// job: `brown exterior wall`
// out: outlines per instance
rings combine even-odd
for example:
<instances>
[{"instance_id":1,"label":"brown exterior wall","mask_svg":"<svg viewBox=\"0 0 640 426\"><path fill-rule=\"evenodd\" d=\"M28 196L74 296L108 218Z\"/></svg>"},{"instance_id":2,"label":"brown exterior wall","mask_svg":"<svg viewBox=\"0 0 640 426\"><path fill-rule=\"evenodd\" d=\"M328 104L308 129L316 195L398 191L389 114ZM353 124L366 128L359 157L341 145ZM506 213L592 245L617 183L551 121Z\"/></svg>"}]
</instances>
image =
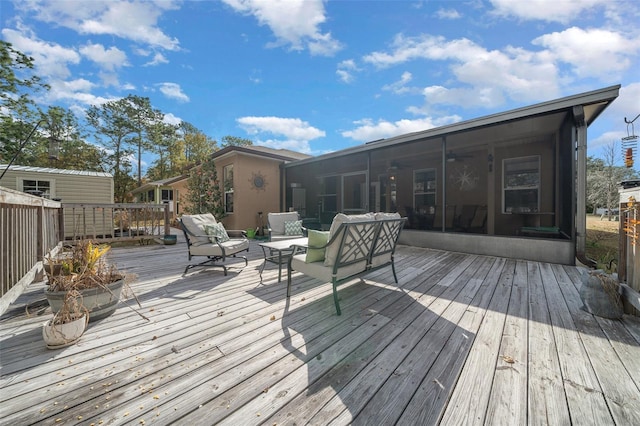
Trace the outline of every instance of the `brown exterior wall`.
<instances>
[{"instance_id":1,"label":"brown exterior wall","mask_svg":"<svg viewBox=\"0 0 640 426\"><path fill-rule=\"evenodd\" d=\"M267 212L280 212L280 201L281 197L280 182L280 165L283 161L235 152L215 160L216 170L221 184L223 180L224 167L233 164L234 176L234 212L228 214L221 220L227 230L244 230L258 227L258 212L263 212L264 225L266 225ZM179 202L177 208L178 216L185 213L187 189L187 179L172 184L173 189L178 191ZM262 177L264 184L262 188L256 188L253 183L254 178L258 176Z\"/></svg>"}]
</instances>

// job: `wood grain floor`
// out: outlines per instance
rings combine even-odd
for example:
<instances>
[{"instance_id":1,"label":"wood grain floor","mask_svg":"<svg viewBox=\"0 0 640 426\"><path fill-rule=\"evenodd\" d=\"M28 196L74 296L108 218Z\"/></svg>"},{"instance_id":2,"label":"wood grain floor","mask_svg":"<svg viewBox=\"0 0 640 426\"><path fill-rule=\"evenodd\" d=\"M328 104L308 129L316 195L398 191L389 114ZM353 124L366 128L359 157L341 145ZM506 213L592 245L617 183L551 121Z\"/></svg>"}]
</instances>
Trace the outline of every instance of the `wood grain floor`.
<instances>
[{"instance_id":1,"label":"wood grain floor","mask_svg":"<svg viewBox=\"0 0 640 426\"><path fill-rule=\"evenodd\" d=\"M91 324L77 345L57 350L47 350L41 338L41 324L52 315L43 296L44 283L33 283L0 320L0 425L56 424L183 424L274 425L291 424L430 425L640 424L640 318L626 316L620 321L597 318L580 309L578 268L463 254L400 246L396 258L399 284L394 283L390 267L343 285L339 291L343 315L336 315L329 285L295 273L291 300L285 299L286 282L277 283L277 265L268 264L261 283L258 273L263 253L253 240L247 268L239 261L226 278L219 269L196 269L182 276L187 260L185 244L180 235L178 244L112 249L110 259L137 279L131 285L142 307L129 297L111 317Z\"/></svg>"}]
</instances>

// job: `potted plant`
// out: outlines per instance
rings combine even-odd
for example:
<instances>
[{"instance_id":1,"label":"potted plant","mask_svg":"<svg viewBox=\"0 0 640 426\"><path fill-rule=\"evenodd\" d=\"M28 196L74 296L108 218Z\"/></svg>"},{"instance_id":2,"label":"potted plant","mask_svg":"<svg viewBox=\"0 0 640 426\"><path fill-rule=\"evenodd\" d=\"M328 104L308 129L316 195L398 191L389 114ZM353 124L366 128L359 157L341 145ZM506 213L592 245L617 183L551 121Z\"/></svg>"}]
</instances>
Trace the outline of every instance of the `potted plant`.
<instances>
[{"instance_id":1,"label":"potted plant","mask_svg":"<svg viewBox=\"0 0 640 426\"><path fill-rule=\"evenodd\" d=\"M82 305L82 296L77 290L73 290L66 293L62 305L52 318L44 323L42 331L44 340L48 349L55 349L67 346L73 344L81 337L85 330L89 320L89 314L87 309Z\"/></svg>"},{"instance_id":2,"label":"potted plant","mask_svg":"<svg viewBox=\"0 0 640 426\"><path fill-rule=\"evenodd\" d=\"M620 287L616 275L612 276L601 270L593 270L591 271L585 271L582 276L582 286L580 287L579 294L584 305L583 310L595 315L606 318L614 319L618 319L622 317L624 312L620 291Z\"/></svg>"},{"instance_id":3,"label":"potted plant","mask_svg":"<svg viewBox=\"0 0 640 426\"><path fill-rule=\"evenodd\" d=\"M90 240L81 240L75 244L70 252L65 252L59 257L45 259L49 266L47 274L48 280L45 295L54 313L61 310L70 292L78 292L81 296L82 305L88 310L90 322L104 318L115 311L124 284L124 276L114 265L107 265L104 258L110 247L106 245L96 245Z\"/></svg>"}]
</instances>

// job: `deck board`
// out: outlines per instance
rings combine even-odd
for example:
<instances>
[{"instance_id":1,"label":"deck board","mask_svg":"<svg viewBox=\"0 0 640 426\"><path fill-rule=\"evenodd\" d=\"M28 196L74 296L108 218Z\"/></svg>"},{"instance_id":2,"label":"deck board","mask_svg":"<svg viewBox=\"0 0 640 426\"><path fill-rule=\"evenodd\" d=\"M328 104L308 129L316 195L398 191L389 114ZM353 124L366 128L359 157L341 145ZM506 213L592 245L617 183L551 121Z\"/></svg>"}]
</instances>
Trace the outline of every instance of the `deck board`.
<instances>
[{"instance_id":1,"label":"deck board","mask_svg":"<svg viewBox=\"0 0 640 426\"><path fill-rule=\"evenodd\" d=\"M187 248L181 237L175 246L139 246L111 249L108 258L126 272L137 276L131 285L142 307L129 297L112 316L92 324L78 343L62 350L46 350L41 337L41 324L52 315L43 296L44 283L32 283L0 319L0 424L203 424L543 424L640 424L640 318L626 317L619 321L597 318L580 309L580 271L573 267L400 246L396 255L397 285L389 267L341 285L339 295L343 315L336 316L330 286L295 272L290 300L285 297L286 277L277 283L277 265L266 265L261 284L258 271L262 263L262 252L253 240L246 265L237 259L225 277L220 269L195 269L183 276Z\"/></svg>"}]
</instances>

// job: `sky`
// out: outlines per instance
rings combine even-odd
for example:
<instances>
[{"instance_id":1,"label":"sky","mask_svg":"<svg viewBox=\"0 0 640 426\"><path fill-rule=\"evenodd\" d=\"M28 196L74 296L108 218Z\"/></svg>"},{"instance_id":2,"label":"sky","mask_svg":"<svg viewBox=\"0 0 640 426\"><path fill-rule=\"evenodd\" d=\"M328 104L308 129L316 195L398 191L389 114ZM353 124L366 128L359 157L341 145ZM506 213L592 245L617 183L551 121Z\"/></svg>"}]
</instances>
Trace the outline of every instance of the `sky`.
<instances>
[{"instance_id":1,"label":"sky","mask_svg":"<svg viewBox=\"0 0 640 426\"><path fill-rule=\"evenodd\" d=\"M72 109L81 118L88 107L131 95L148 97L154 107L164 112L167 123L189 122L214 139L229 135L251 139L255 144L318 155L381 139L467 120L614 85L621 84L620 96L588 129L588 155L602 156L604 147L632 133L640 134L640 117L631 125L625 124L640 114L640 3L635 0L596 0L346 1L296 0L146 1L88 1L0 0L0 37L35 60L35 71L52 89L37 100L44 106L57 105Z\"/></svg>"}]
</instances>

